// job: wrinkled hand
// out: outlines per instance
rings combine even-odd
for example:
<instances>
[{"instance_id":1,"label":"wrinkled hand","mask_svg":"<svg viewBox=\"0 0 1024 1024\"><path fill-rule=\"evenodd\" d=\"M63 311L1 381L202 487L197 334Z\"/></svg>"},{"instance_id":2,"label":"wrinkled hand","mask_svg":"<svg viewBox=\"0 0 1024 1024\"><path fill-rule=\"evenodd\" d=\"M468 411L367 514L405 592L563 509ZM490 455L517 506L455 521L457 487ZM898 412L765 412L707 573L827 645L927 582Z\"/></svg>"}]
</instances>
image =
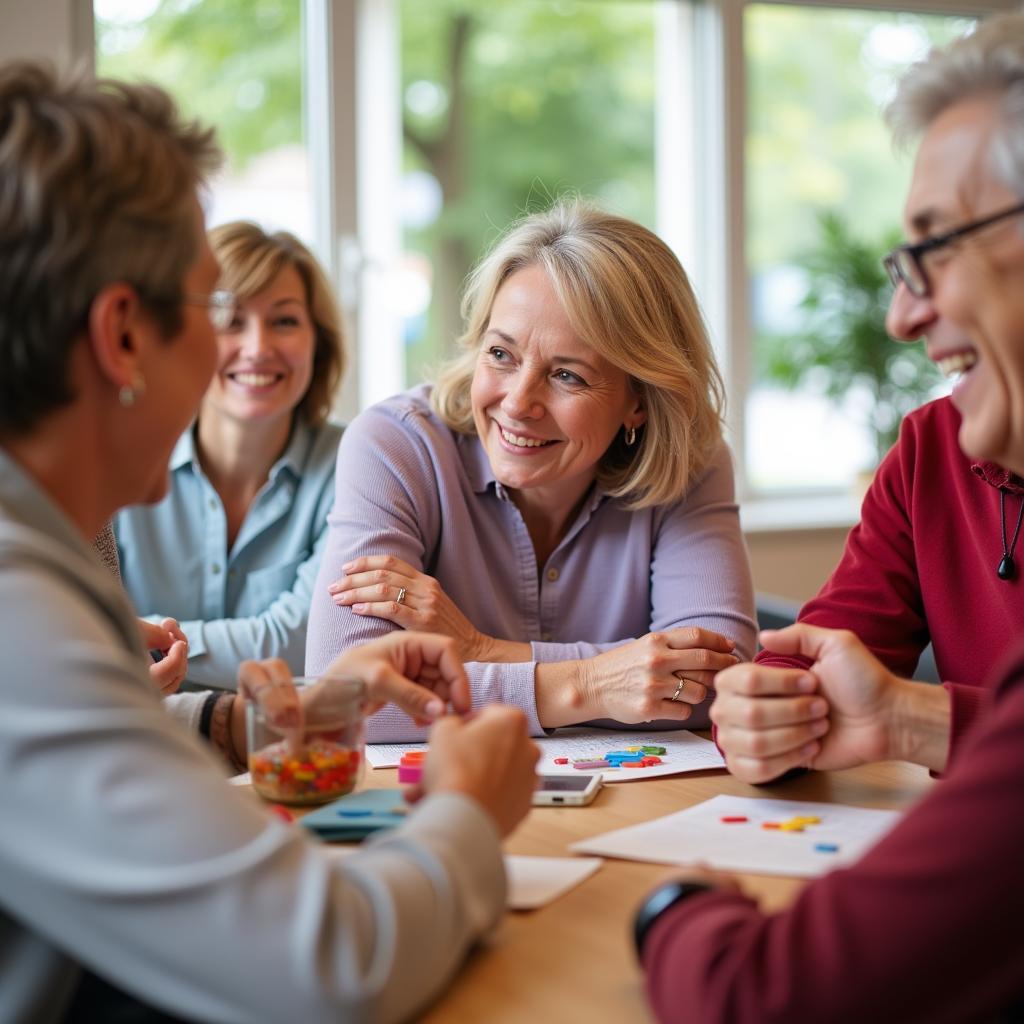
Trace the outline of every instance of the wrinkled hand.
<instances>
[{"instance_id":1,"label":"wrinkled hand","mask_svg":"<svg viewBox=\"0 0 1024 1024\"><path fill-rule=\"evenodd\" d=\"M847 768L889 757L892 710L900 680L880 663L853 633L798 624L784 630L761 633L762 646L779 654L800 655L814 659L812 670L782 669L743 664L721 673L716 680L717 696L709 714L718 728L717 739L732 773L753 784L771 781L792 768L804 766L824 770Z\"/></svg>"},{"instance_id":2,"label":"wrinkled hand","mask_svg":"<svg viewBox=\"0 0 1024 1024\"><path fill-rule=\"evenodd\" d=\"M610 717L622 722L634 724L659 719L673 719L684 721L692 715L692 707L705 699L718 672L736 664L734 642L715 632L695 627L682 627L664 632L652 633L580 663L582 700L589 717Z\"/></svg>"},{"instance_id":3,"label":"wrinkled hand","mask_svg":"<svg viewBox=\"0 0 1024 1024\"><path fill-rule=\"evenodd\" d=\"M537 781L535 767L540 754L539 748L528 738L526 716L518 709L500 705L490 705L468 721L451 716L440 719L431 730L422 784L411 795L414 800L419 793L460 792L476 800L492 818L503 837L509 835L529 810Z\"/></svg>"},{"instance_id":4,"label":"wrinkled hand","mask_svg":"<svg viewBox=\"0 0 1024 1024\"><path fill-rule=\"evenodd\" d=\"M176 693L187 674L188 656L188 642L176 619L164 618L159 625L140 619L138 621L144 647L148 651L158 651L162 656L161 660L150 665L149 672L151 681L161 695L165 696Z\"/></svg>"},{"instance_id":5,"label":"wrinkled hand","mask_svg":"<svg viewBox=\"0 0 1024 1024\"><path fill-rule=\"evenodd\" d=\"M242 662L238 674L238 692L261 707L269 725L284 736L290 750L299 750L304 734L304 722L312 713L336 702L339 681L357 680L366 687L367 713L375 712L385 703L392 702L412 716L419 724L426 724L444 715L448 702L459 714L468 712L471 704L468 680L451 638L419 633L394 633L352 648L336 658L316 682L297 691L289 667L282 659Z\"/></svg>"},{"instance_id":6,"label":"wrinkled hand","mask_svg":"<svg viewBox=\"0 0 1024 1024\"><path fill-rule=\"evenodd\" d=\"M240 664L237 677L238 694L246 701L252 702L262 709L267 724L284 738L288 751L294 753L301 749L304 732L304 714L298 691L294 684L290 667L283 659L273 658L259 661L244 661Z\"/></svg>"},{"instance_id":7,"label":"wrinkled hand","mask_svg":"<svg viewBox=\"0 0 1024 1024\"><path fill-rule=\"evenodd\" d=\"M322 674L327 677L332 675L359 679L366 685L371 714L386 703L393 703L423 725L444 715L448 702L458 714L469 712L471 705L469 683L453 639L433 634L405 632L390 634L352 648L338 657Z\"/></svg>"},{"instance_id":8,"label":"wrinkled hand","mask_svg":"<svg viewBox=\"0 0 1024 1024\"><path fill-rule=\"evenodd\" d=\"M350 607L355 614L385 619L404 629L438 633L456 640L459 656L465 661L491 660L486 655L492 639L476 629L448 596L436 579L419 571L394 556L363 556L343 565L346 575L329 586L328 590L336 605Z\"/></svg>"}]
</instances>

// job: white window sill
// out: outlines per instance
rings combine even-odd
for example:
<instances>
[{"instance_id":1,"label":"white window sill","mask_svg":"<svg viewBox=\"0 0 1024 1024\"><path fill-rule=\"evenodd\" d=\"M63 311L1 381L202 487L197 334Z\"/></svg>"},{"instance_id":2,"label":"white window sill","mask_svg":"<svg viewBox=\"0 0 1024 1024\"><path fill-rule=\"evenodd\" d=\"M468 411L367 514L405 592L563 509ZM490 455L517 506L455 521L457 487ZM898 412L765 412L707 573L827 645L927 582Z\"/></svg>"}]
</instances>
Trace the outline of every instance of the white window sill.
<instances>
[{"instance_id":1,"label":"white window sill","mask_svg":"<svg viewBox=\"0 0 1024 1024\"><path fill-rule=\"evenodd\" d=\"M740 510L741 526L745 534L761 533L848 529L859 521L860 496L850 493L829 495L793 496L750 499L741 503Z\"/></svg>"}]
</instances>

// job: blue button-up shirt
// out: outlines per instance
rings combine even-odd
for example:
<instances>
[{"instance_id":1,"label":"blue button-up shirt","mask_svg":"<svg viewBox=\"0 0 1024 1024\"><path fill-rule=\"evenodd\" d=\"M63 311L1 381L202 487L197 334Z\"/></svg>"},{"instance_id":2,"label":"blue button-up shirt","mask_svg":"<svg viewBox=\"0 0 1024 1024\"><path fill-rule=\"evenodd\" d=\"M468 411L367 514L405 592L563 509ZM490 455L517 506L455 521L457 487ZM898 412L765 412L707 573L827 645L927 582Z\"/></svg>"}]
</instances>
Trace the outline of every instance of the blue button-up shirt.
<instances>
[{"instance_id":1,"label":"blue button-up shirt","mask_svg":"<svg viewBox=\"0 0 1024 1024\"><path fill-rule=\"evenodd\" d=\"M282 657L297 675L302 673L309 602L326 536L326 518L332 504L335 457L343 428L330 423L315 429L297 423L287 447L252 502L232 548L228 550L226 512L219 496L201 468L191 428L181 437L171 457L169 494L156 506L136 506L120 511L114 522L124 583L141 615L157 620L168 615L178 620L190 641L188 680L203 685L234 687L239 661L252 658Z\"/></svg>"}]
</instances>

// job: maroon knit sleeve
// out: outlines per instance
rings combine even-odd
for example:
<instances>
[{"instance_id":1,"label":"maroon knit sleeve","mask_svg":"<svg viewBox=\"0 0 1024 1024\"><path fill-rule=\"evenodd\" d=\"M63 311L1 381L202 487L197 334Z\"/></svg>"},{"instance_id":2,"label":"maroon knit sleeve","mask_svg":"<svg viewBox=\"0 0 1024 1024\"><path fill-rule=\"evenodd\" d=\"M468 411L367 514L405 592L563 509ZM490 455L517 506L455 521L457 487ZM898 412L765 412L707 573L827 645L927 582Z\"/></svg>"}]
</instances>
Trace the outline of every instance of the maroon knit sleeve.
<instances>
[{"instance_id":1,"label":"maroon knit sleeve","mask_svg":"<svg viewBox=\"0 0 1024 1024\"><path fill-rule=\"evenodd\" d=\"M989 1019L1024 995L1024 890L1020 880L1020 852L1024 847L1024 815L1019 813L1024 773L1024 655L996 698L995 712L973 730L950 772L908 816L852 868L836 871L806 887L788 910L765 916L750 900L724 891L694 896L666 913L651 929L645 947L648 998L659 1021L706 1021L769 1024L853 1024L880 1019L936 1024Z\"/></svg>"}]
</instances>

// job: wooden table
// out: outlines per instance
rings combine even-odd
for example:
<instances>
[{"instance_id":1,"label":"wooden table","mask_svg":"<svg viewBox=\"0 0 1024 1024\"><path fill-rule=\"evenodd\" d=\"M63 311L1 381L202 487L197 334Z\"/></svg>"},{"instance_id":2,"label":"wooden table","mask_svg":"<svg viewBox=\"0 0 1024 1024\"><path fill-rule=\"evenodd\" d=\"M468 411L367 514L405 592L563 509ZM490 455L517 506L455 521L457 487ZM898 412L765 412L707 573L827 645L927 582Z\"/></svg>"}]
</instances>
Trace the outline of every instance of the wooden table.
<instances>
[{"instance_id":1,"label":"wooden table","mask_svg":"<svg viewBox=\"0 0 1024 1024\"><path fill-rule=\"evenodd\" d=\"M601 1024L651 1020L644 1000L630 933L634 911L645 892L674 871L663 866L607 859L601 869L573 891L540 910L509 913L499 931L471 956L442 999L419 1019L436 1024L503 1024ZM878 808L904 808L925 792L930 783L926 770L903 763L889 762L836 773L814 773L776 786L750 787L719 771L604 786L592 806L581 808L535 808L505 846L509 853L564 857L573 841L684 809L720 793L831 802ZM804 882L800 880L744 874L743 887L771 910L785 905ZM368 785L397 785L395 770L368 771Z\"/></svg>"}]
</instances>

